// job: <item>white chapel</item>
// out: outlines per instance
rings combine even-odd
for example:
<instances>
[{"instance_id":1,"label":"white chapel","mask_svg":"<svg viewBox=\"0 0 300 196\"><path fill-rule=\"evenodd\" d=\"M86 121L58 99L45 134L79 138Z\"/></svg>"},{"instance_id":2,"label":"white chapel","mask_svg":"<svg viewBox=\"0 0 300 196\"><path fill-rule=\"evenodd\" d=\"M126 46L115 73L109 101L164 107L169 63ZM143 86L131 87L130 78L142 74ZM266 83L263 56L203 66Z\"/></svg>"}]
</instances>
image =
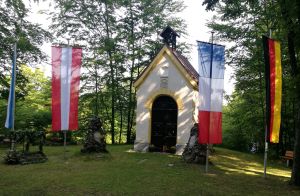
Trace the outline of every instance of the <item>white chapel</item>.
<instances>
[{"instance_id":1,"label":"white chapel","mask_svg":"<svg viewBox=\"0 0 300 196\"><path fill-rule=\"evenodd\" d=\"M143 71L138 77L134 84L136 91L137 100L136 117L136 137L134 147L134 151L171 151L181 155L188 140L190 135L190 130L197 121L198 112L197 108L198 92L198 80L199 76L197 72L186 58L176 50L176 40L177 34L172 28L168 27L160 34L164 39L165 44L153 60Z\"/></svg>"}]
</instances>

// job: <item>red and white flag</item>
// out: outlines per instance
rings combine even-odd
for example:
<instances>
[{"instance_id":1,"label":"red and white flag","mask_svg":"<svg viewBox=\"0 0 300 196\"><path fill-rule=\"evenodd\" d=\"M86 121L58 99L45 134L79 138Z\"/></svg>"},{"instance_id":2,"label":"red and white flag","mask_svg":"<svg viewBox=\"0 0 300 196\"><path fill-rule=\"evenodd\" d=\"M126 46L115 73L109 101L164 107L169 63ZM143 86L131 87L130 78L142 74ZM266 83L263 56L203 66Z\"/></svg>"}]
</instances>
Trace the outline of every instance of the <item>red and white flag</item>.
<instances>
[{"instance_id":1,"label":"red and white flag","mask_svg":"<svg viewBox=\"0 0 300 196\"><path fill-rule=\"evenodd\" d=\"M198 117L198 129L199 133L198 142L201 144L217 144L222 143L222 103L223 99L224 77L224 61L225 47L220 45L213 44L204 42L198 42L199 68L199 95L200 101Z\"/></svg>"},{"instance_id":2,"label":"red and white flag","mask_svg":"<svg viewBox=\"0 0 300 196\"><path fill-rule=\"evenodd\" d=\"M82 48L60 47L53 46L52 49L52 131L69 130L78 130L78 102L79 92L80 74L80 70L82 58Z\"/></svg>"}]
</instances>

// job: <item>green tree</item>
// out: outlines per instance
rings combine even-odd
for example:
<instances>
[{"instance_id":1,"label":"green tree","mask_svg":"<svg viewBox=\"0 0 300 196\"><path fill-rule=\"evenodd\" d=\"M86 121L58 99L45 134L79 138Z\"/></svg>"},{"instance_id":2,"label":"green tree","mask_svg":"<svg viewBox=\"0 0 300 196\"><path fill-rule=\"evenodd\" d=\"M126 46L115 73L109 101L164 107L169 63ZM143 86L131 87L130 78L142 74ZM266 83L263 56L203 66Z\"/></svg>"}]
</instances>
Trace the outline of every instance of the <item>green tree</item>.
<instances>
[{"instance_id":1,"label":"green tree","mask_svg":"<svg viewBox=\"0 0 300 196\"><path fill-rule=\"evenodd\" d=\"M254 102L259 101L259 93L263 92L263 83L261 74L263 71L255 72L256 62L263 67L263 62L259 62L262 57L262 50L260 45L254 43L260 43L260 35L269 35L268 30L272 31L272 38L281 39L283 72L283 93L282 116L280 144L276 146L278 152L279 146L284 147L288 143L294 143L294 161L291 182L300 187L300 114L300 107L297 101L300 97L300 87L299 60L298 58L300 50L300 38L299 34L300 30L300 2L296 0L262 1L253 1L237 0L233 1L223 0L205 0L203 5L206 5L208 10L216 10L221 16L219 21L210 23L210 27L217 31L220 37L236 43L229 50L231 56L230 61L236 69L237 87L236 93L241 94L240 98L247 100L242 95L252 96ZM261 89L255 93L248 88L247 83L252 85L251 75L261 81L259 85ZM244 118L247 113L243 112L239 118ZM261 102L262 115L264 112L263 102ZM246 61L239 61L239 59L245 59ZM251 70L248 74L245 70ZM255 112L254 107L251 111ZM257 51L253 53L253 49ZM252 100L248 100L247 104Z\"/></svg>"},{"instance_id":2,"label":"green tree","mask_svg":"<svg viewBox=\"0 0 300 196\"><path fill-rule=\"evenodd\" d=\"M26 83L23 83L23 90L26 94L16 99L15 118L15 130L33 130L44 131L50 128L51 121L51 116L50 107L51 103L50 99L51 95L50 88L50 79L45 77L44 76L43 72L38 69L33 70L29 67L23 64L19 69L22 74L22 76L26 78ZM0 123L4 125L6 115L6 102L1 102L0 108L1 107L5 108L4 110L1 110L1 116ZM18 85L15 91L20 91Z\"/></svg>"},{"instance_id":3,"label":"green tree","mask_svg":"<svg viewBox=\"0 0 300 196\"><path fill-rule=\"evenodd\" d=\"M86 55L85 61L83 67L88 70L83 77L83 84L82 95L85 101L90 101L90 107L96 107L104 122L110 124L107 127L110 131L112 142L114 143L117 131L119 134L118 138L122 137L122 129L127 128L126 135L127 142L131 142L134 122L135 94L133 83L139 72L146 66L156 53L162 46L157 34L168 24L177 29L184 29L184 22L178 18L171 15L182 10L184 6L181 1L175 1L157 0L153 1L147 0L140 1L132 0L126 0L114 1L110 0L100 1L65 1L57 0L56 3L57 12L52 13L53 17L53 23L51 28L56 31L56 36L61 37L71 36L79 43L85 45Z\"/></svg>"},{"instance_id":4,"label":"green tree","mask_svg":"<svg viewBox=\"0 0 300 196\"><path fill-rule=\"evenodd\" d=\"M23 63L33 62L37 62L45 58L45 55L41 51L39 47L45 40L49 40L51 38L51 34L43 29L37 24L30 23L26 18L28 15L29 10L25 6L22 0L5 0L0 2L0 62L2 66L0 66L0 84L5 87L0 87L0 98L4 96L6 89L9 85L6 79L6 75L7 75L10 69L11 62L13 51L13 47L14 43L17 43L17 50L18 62Z\"/></svg>"},{"instance_id":5,"label":"green tree","mask_svg":"<svg viewBox=\"0 0 300 196\"><path fill-rule=\"evenodd\" d=\"M300 34L299 36L300 30L300 2L296 0L279 0L278 3L280 7L281 13L281 17L283 21L283 27L285 31L285 39L287 39L288 43L289 65L290 63L291 68L292 84L294 88L295 93L295 97L298 101L300 98L300 74L299 69L300 59L298 58L300 53ZM296 120L295 127L295 136L294 155L295 153L291 179L291 183L295 185L300 186L300 107L297 103L297 110L293 116Z\"/></svg>"},{"instance_id":6,"label":"green tree","mask_svg":"<svg viewBox=\"0 0 300 196\"><path fill-rule=\"evenodd\" d=\"M264 147L264 139L265 103L264 80L264 64L262 56L262 51L261 36L267 32L267 27L268 21L264 18L259 18L258 16L264 13L264 7L257 2L245 3L236 2L231 4L224 4L217 6L218 17L216 17L207 25L217 32L217 39L226 41L232 43L226 52L227 59L227 63L235 70L234 77L236 81L235 88L235 93L229 101L229 108L233 108L229 112L229 119L233 120L232 129L242 133L246 136L239 139L246 139L246 146L250 147L252 143L258 143L259 150L262 151ZM224 133L226 136L226 129Z\"/></svg>"},{"instance_id":7,"label":"green tree","mask_svg":"<svg viewBox=\"0 0 300 196\"><path fill-rule=\"evenodd\" d=\"M0 79L0 110L1 114L0 118L1 124L0 130L4 130L4 123L6 116L6 108L9 91L11 72L12 57L13 51L13 45L17 42L17 67L16 90L16 98L17 102L25 99L25 98L29 93L26 88L29 78L25 76L21 66L22 64L33 63L38 63L45 59L46 57L40 49L40 45L42 45L43 41L51 39L51 34L40 27L40 25L29 22L27 18L29 12L22 0L3 0L0 4ZM16 122L16 129L18 125Z\"/></svg>"},{"instance_id":8,"label":"green tree","mask_svg":"<svg viewBox=\"0 0 300 196\"><path fill-rule=\"evenodd\" d=\"M134 119L136 101L135 98L135 91L133 87L134 81L139 73L149 62L161 47L161 41L158 39L151 39L152 35L157 35L168 25L170 25L180 33L184 34L185 25L183 20L172 15L181 12L184 8L183 1L147 0L142 1L136 0L122 0L122 5L125 9L124 17L120 20L122 39L126 41L124 46L127 57L124 62L127 71L130 75L126 79L128 83L127 122L127 137L126 139L127 143L131 143L131 136Z\"/></svg>"}]
</instances>

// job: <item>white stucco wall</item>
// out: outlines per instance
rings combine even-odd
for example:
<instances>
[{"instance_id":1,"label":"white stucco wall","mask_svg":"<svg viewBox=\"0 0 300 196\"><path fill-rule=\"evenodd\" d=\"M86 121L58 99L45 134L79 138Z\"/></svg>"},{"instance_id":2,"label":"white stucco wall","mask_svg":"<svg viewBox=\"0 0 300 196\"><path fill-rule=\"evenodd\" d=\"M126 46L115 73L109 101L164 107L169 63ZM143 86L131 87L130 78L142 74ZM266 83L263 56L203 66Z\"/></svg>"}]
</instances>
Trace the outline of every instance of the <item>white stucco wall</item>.
<instances>
[{"instance_id":1,"label":"white stucco wall","mask_svg":"<svg viewBox=\"0 0 300 196\"><path fill-rule=\"evenodd\" d=\"M137 98L136 137L136 143L150 143L151 133L151 108L147 108L146 104L153 95L160 91L167 90L174 93L176 97L182 100L183 107L178 109L177 128L177 145L185 145L188 140L191 128L197 119L197 112L195 104L198 94L193 88L189 82L184 77L172 62L168 55L165 53L163 57L149 74L138 88L136 94ZM168 89L162 89L160 86L161 72L163 66L165 70L166 65L168 68Z\"/></svg>"}]
</instances>

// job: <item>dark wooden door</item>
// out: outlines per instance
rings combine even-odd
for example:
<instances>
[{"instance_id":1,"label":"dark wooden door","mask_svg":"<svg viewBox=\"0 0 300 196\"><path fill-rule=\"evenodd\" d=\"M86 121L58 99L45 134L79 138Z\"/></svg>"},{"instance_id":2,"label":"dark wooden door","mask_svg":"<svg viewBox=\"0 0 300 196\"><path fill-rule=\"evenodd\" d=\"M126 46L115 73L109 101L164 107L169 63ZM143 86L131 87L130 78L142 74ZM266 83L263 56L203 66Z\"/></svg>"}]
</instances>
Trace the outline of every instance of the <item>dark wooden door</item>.
<instances>
[{"instance_id":1,"label":"dark wooden door","mask_svg":"<svg viewBox=\"0 0 300 196\"><path fill-rule=\"evenodd\" d=\"M168 96L160 96L154 100L152 107L152 116L151 129L152 127L151 134L151 144L158 148L162 149L163 146L171 147L176 145L177 129L177 120L178 110L177 105L173 98L172 98Z\"/></svg>"}]
</instances>

